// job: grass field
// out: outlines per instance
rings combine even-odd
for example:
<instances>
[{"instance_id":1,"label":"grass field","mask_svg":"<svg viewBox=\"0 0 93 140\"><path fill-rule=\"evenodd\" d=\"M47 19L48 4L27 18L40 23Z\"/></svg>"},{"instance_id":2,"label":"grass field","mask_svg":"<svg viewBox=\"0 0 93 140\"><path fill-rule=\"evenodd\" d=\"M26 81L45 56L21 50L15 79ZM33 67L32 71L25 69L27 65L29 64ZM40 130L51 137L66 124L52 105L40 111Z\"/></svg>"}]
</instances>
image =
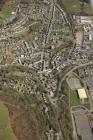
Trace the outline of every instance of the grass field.
<instances>
[{"instance_id":1,"label":"grass field","mask_svg":"<svg viewBox=\"0 0 93 140\"><path fill-rule=\"evenodd\" d=\"M73 13L73 12L77 13L81 12L80 0L79 2L79 0L63 0L64 5L65 5L67 10ZM88 14L93 14L93 12L91 8L90 4L85 4L83 10L85 11L82 11Z\"/></svg>"},{"instance_id":2,"label":"grass field","mask_svg":"<svg viewBox=\"0 0 93 140\"><path fill-rule=\"evenodd\" d=\"M17 140L15 136L11 127L9 116L8 110L5 105L4 106L1 102L0 104L0 140Z\"/></svg>"},{"instance_id":3,"label":"grass field","mask_svg":"<svg viewBox=\"0 0 93 140\"><path fill-rule=\"evenodd\" d=\"M9 17L13 14L10 14L14 11L15 7L16 6L12 5L5 4L2 10L2 15L3 13L4 17L8 18Z\"/></svg>"},{"instance_id":4,"label":"grass field","mask_svg":"<svg viewBox=\"0 0 93 140\"><path fill-rule=\"evenodd\" d=\"M69 94L70 106L70 107L75 106L81 105L80 104L80 102L76 91L74 90L70 90Z\"/></svg>"}]
</instances>

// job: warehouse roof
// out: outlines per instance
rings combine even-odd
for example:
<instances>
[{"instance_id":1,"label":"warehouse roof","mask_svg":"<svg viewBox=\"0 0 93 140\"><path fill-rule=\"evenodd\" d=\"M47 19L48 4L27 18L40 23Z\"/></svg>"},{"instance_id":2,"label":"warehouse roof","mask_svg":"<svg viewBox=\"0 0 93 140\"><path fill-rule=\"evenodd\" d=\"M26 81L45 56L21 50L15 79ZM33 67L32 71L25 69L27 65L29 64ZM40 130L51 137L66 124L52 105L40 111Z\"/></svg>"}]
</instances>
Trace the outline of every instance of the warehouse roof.
<instances>
[{"instance_id":1,"label":"warehouse roof","mask_svg":"<svg viewBox=\"0 0 93 140\"><path fill-rule=\"evenodd\" d=\"M86 92L84 88L80 88L82 89L78 89L78 94L80 99L84 99L88 97L87 96Z\"/></svg>"}]
</instances>

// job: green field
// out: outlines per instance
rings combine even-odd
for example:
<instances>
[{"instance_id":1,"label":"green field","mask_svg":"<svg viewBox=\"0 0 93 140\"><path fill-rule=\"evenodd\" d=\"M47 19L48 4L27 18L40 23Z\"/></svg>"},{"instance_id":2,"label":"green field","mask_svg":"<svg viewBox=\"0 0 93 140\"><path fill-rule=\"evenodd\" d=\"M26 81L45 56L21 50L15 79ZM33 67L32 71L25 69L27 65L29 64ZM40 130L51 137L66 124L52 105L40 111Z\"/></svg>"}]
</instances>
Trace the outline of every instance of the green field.
<instances>
[{"instance_id":1,"label":"green field","mask_svg":"<svg viewBox=\"0 0 93 140\"><path fill-rule=\"evenodd\" d=\"M74 12L77 13L81 12L81 10L80 1L78 0L63 0L64 6L65 4L66 9L72 13ZM84 11L82 11L88 14L93 14L93 12L91 8L90 4L85 4L83 8Z\"/></svg>"},{"instance_id":2,"label":"green field","mask_svg":"<svg viewBox=\"0 0 93 140\"><path fill-rule=\"evenodd\" d=\"M5 105L4 106L1 102L0 104L0 140L17 140L15 136L11 127L9 116L8 110Z\"/></svg>"},{"instance_id":3,"label":"green field","mask_svg":"<svg viewBox=\"0 0 93 140\"><path fill-rule=\"evenodd\" d=\"M78 95L76 91L74 90L70 90L69 95L69 97L70 107L75 106L81 105L80 104L80 103Z\"/></svg>"},{"instance_id":4,"label":"green field","mask_svg":"<svg viewBox=\"0 0 93 140\"><path fill-rule=\"evenodd\" d=\"M14 11L15 7L16 6L5 4L2 10L2 12L3 16L7 18L10 17L12 12Z\"/></svg>"}]
</instances>

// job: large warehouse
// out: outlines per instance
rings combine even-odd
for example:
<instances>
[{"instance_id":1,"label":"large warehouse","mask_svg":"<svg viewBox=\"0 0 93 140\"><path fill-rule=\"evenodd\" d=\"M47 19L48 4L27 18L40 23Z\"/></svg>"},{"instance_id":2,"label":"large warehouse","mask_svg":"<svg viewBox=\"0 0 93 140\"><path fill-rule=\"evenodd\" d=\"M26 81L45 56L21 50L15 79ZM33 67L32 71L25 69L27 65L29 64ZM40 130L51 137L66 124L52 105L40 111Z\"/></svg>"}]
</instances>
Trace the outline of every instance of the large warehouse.
<instances>
[{"instance_id":1,"label":"large warehouse","mask_svg":"<svg viewBox=\"0 0 93 140\"><path fill-rule=\"evenodd\" d=\"M84 100L88 98L86 92L84 88L80 88L82 89L78 89L78 93L81 103L84 103L86 101Z\"/></svg>"}]
</instances>

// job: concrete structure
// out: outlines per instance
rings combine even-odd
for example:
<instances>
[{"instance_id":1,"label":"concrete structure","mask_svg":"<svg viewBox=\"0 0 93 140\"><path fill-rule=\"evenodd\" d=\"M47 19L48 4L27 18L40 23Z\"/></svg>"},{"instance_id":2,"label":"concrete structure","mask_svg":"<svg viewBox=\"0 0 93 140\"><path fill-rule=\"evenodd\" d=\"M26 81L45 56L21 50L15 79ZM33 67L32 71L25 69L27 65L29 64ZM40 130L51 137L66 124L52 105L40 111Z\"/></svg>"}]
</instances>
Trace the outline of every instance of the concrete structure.
<instances>
[{"instance_id":1,"label":"concrete structure","mask_svg":"<svg viewBox=\"0 0 93 140\"><path fill-rule=\"evenodd\" d=\"M83 112L83 110L78 110L80 111L76 111L78 112L74 114L76 126L77 130L78 136L81 136L82 140L93 140L93 139L90 126L89 123L88 118L86 114L86 113Z\"/></svg>"},{"instance_id":2,"label":"concrete structure","mask_svg":"<svg viewBox=\"0 0 93 140\"><path fill-rule=\"evenodd\" d=\"M74 77L69 77L68 79L67 77L67 82L70 88L75 90L76 88L76 90L82 88L80 82L78 78Z\"/></svg>"}]
</instances>

